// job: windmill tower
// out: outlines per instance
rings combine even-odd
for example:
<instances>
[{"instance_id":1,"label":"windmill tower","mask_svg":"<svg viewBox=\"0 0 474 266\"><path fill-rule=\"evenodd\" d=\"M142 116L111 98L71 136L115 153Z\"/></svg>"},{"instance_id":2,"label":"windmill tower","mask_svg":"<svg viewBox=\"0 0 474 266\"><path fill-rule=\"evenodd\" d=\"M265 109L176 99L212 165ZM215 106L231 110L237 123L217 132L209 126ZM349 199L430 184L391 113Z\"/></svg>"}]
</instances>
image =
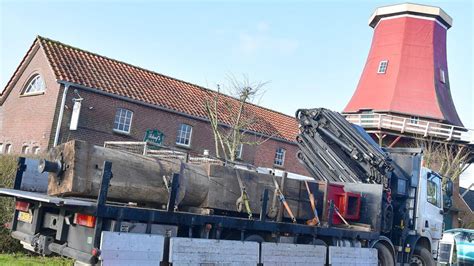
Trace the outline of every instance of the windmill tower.
<instances>
[{"instance_id":1,"label":"windmill tower","mask_svg":"<svg viewBox=\"0 0 474 266\"><path fill-rule=\"evenodd\" d=\"M427 140L432 143L448 143L450 147L463 148L467 155L466 163L473 163L474 131L464 128L455 108L451 95L446 52L447 31L452 25L452 18L438 7L407 3L377 8L369 19L369 25L374 31L370 52L356 90L343 112L348 121L362 126L380 145L385 147L408 146L416 145L415 139ZM465 204L458 192L453 199L458 210L465 209ZM447 220L454 221L461 219L458 212L451 213ZM474 219L473 212L466 208L464 219ZM449 149L446 153L453 153L453 149ZM445 175L451 175L452 171L447 171ZM459 189L459 182L455 187L455 191Z\"/></svg>"},{"instance_id":2,"label":"windmill tower","mask_svg":"<svg viewBox=\"0 0 474 266\"><path fill-rule=\"evenodd\" d=\"M452 18L439 7L434 7L407 3L377 8L369 20L369 24L374 30L371 48L357 88L343 112L349 121L361 125L378 139L380 144L387 146L403 145L412 137L431 137L445 141L470 141L465 129L457 113L451 95L446 52L447 31L452 26Z\"/></svg>"}]
</instances>

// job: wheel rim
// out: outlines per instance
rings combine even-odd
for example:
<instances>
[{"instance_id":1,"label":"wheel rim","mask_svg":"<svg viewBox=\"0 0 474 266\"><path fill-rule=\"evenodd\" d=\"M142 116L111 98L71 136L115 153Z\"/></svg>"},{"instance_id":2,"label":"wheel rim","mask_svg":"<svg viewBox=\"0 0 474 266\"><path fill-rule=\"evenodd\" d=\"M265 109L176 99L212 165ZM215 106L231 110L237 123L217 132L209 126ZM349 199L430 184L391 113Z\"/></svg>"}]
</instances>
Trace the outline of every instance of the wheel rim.
<instances>
[{"instance_id":1,"label":"wheel rim","mask_svg":"<svg viewBox=\"0 0 474 266\"><path fill-rule=\"evenodd\" d=\"M414 255L412 257L411 256L410 265L421 266L422 266L426 265L420 256Z\"/></svg>"}]
</instances>

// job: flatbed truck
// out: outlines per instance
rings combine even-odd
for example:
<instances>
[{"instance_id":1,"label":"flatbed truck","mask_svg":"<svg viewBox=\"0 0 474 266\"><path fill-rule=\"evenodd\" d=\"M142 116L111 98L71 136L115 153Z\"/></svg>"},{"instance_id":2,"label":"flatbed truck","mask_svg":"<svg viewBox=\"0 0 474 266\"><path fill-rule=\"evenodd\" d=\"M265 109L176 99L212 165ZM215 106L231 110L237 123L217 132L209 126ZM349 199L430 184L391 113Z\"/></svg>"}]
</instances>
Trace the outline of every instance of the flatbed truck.
<instances>
[{"instance_id":1,"label":"flatbed truck","mask_svg":"<svg viewBox=\"0 0 474 266\"><path fill-rule=\"evenodd\" d=\"M328 188L318 204L324 207L318 218L322 223L307 224L300 220L294 221L288 218L277 219L268 217L269 188L262 190L258 217L247 217L230 212L199 213L180 210L176 204L180 189L180 173L173 173L169 190L168 203L162 209L142 207L132 203L109 201L107 195L114 174L112 162L106 160L101 167L100 188L95 199L54 196L47 195L44 188L34 192L25 190L31 179L44 179L44 173L24 174L34 172L40 162L36 160L20 158L13 189L1 188L0 195L15 198L15 212L11 227L11 236L19 240L26 249L44 255L57 254L75 259L78 264L103 265L316 265L435 265L439 241L442 233L443 202L450 199L450 185L443 196L442 179L437 173L422 167L422 151L417 149L381 149L361 130L348 123L337 113L322 109L299 110L297 116L301 125L298 143L302 139L307 142L318 142L318 148L300 145L301 152L300 159L320 182L321 168L334 178L327 183L343 189L347 195L359 195L360 202L353 207L360 211L360 217L355 218L350 215L351 210L342 211L350 202L345 205L330 197ZM358 180L347 180L352 175L346 171L357 173ZM335 161L341 169L346 167L344 174L334 165ZM378 167L378 173L373 174L373 166ZM338 136L336 141L330 134Z\"/></svg>"}]
</instances>

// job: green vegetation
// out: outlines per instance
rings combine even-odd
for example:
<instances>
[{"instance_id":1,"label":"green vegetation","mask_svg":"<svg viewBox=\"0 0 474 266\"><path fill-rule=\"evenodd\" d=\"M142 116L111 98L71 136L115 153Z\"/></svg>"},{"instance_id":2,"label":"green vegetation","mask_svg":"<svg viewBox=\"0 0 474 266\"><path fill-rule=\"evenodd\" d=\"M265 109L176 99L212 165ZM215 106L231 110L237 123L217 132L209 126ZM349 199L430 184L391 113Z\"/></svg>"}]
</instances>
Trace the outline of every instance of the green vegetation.
<instances>
[{"instance_id":1,"label":"green vegetation","mask_svg":"<svg viewBox=\"0 0 474 266\"><path fill-rule=\"evenodd\" d=\"M72 260L59 257L51 257L33 256L25 254L0 254L0 265L19 265L24 266L29 265L27 266L44 265L65 266L74 265Z\"/></svg>"},{"instance_id":2,"label":"green vegetation","mask_svg":"<svg viewBox=\"0 0 474 266\"><path fill-rule=\"evenodd\" d=\"M10 235L10 230L4 225L10 224L12 220L14 211L14 202L12 198L0 197L0 253L9 253L23 251L22 247L18 240L13 239ZM16 171L17 167L17 157L13 156L0 156L0 188L11 188L13 185ZM0 265L4 265L4 261L0 259Z\"/></svg>"},{"instance_id":3,"label":"green vegetation","mask_svg":"<svg viewBox=\"0 0 474 266\"><path fill-rule=\"evenodd\" d=\"M10 236L10 230L5 225L11 223L14 211L14 202L12 198L0 197L0 266L7 265L68 265L72 265L73 261L72 260L59 257L45 257L39 256L24 250L18 240L14 239ZM17 163L18 157L7 155L0 156L0 188L11 188L13 185L17 168Z\"/></svg>"}]
</instances>

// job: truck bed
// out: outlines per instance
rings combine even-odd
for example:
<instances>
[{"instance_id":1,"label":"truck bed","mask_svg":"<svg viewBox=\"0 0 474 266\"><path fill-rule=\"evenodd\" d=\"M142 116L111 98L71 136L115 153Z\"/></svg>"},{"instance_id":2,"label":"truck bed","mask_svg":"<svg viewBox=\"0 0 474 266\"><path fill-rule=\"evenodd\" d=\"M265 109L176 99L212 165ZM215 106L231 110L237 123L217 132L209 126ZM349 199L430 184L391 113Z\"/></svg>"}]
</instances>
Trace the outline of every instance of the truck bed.
<instances>
[{"instance_id":1,"label":"truck bed","mask_svg":"<svg viewBox=\"0 0 474 266\"><path fill-rule=\"evenodd\" d=\"M42 193L25 191L13 189L4 188L0 188L0 194L2 195L9 196L22 199L27 199L45 203L53 204L59 206L83 206L90 207L95 206L95 202L91 200L83 199L64 198L52 196L47 195Z\"/></svg>"}]
</instances>

